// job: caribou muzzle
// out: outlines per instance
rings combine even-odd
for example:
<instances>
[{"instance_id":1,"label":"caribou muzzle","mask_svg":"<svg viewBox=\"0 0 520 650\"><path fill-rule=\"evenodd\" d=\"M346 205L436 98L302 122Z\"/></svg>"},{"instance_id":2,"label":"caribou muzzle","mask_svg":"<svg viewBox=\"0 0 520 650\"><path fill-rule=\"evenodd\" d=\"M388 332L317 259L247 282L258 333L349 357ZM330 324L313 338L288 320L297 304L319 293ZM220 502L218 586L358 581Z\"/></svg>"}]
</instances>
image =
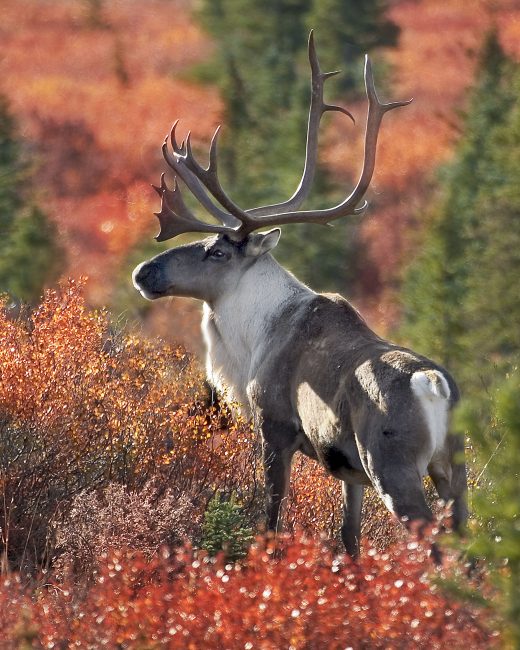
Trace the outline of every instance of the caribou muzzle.
<instances>
[{"instance_id":1,"label":"caribou muzzle","mask_svg":"<svg viewBox=\"0 0 520 650\"><path fill-rule=\"evenodd\" d=\"M140 263L134 270L132 276L134 286L147 300L153 300L167 295L168 287L161 267L153 261Z\"/></svg>"}]
</instances>

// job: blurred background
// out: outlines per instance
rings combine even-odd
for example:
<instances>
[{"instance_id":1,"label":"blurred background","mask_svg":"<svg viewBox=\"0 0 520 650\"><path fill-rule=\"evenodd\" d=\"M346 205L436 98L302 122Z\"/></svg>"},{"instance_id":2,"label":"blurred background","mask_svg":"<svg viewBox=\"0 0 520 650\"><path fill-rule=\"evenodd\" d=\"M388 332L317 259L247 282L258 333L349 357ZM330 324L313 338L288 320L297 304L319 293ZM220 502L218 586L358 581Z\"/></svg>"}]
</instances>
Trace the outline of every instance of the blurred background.
<instances>
[{"instance_id":1,"label":"blurred background","mask_svg":"<svg viewBox=\"0 0 520 650\"><path fill-rule=\"evenodd\" d=\"M380 96L386 101L415 98L412 104L385 117L366 216L338 221L332 230L313 225L286 227L275 257L315 289L338 291L352 299L379 333L391 336L448 365L471 395L479 395L517 362L520 339L520 183L520 2L509 0L202 0L0 0L0 288L14 302L38 303L42 290L64 276L88 276L87 298L92 307L108 306L114 319L200 351L199 305L189 300L162 301L151 306L131 288L130 271L136 263L162 250L153 239L159 228L153 213L160 205L151 187L165 168L160 146L173 121L180 118L180 135L191 129L196 150L204 161L213 129L222 122L221 172L230 195L246 208L290 196L301 176L309 95L309 74L306 49L309 29L314 28L322 69L344 71L326 85L326 98L349 108L356 118L356 125L339 113L325 117L321 128L319 173L308 206L328 207L349 192L360 169L366 104L362 76L364 52L372 57Z\"/></svg>"}]
</instances>

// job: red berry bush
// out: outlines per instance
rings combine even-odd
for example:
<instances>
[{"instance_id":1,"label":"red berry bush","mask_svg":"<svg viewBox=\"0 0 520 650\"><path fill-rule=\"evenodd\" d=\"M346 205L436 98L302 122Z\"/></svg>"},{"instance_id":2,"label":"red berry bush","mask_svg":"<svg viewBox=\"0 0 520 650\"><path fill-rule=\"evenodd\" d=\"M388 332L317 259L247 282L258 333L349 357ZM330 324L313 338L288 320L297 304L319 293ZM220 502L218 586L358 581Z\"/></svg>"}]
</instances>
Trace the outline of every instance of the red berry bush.
<instances>
[{"instance_id":1,"label":"red berry bush","mask_svg":"<svg viewBox=\"0 0 520 650\"><path fill-rule=\"evenodd\" d=\"M276 549L270 540L258 540L243 563L226 564L224 559L211 560L186 546L172 554L165 550L149 561L141 554L112 549L102 556L94 584L84 591L49 583L32 600L26 596L14 578L5 579L0 588L0 626L4 633L4 648L19 648L22 641L44 648L139 648L220 649L249 648L335 649L490 648L498 644L498 638L488 632L476 612L451 600L432 584L429 574L433 569L424 548L417 542L407 542L383 554L369 549L358 564L334 554L320 541L301 537L280 542Z\"/></svg>"}]
</instances>

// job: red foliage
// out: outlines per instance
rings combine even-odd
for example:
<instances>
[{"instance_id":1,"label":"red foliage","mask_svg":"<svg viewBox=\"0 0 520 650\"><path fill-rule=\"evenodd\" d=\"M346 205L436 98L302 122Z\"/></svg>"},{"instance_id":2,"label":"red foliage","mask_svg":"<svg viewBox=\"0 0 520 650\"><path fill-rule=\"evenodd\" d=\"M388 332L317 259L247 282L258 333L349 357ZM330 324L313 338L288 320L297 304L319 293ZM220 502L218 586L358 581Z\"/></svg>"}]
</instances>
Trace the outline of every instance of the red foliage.
<instances>
[{"instance_id":1,"label":"red foliage","mask_svg":"<svg viewBox=\"0 0 520 650\"><path fill-rule=\"evenodd\" d=\"M153 547L188 534L195 540L206 504L216 490L238 494L253 528L263 522L262 472L257 439L248 423L206 403L204 381L190 356L181 349L149 342L123 331L113 332L106 313L92 312L85 307L81 283L70 281L58 291L50 291L29 319L12 320L6 311L0 311L0 468L0 550L11 564L32 573L40 563L51 560L56 550L79 566L91 567L96 549L119 545L152 553ZM288 529L337 539L341 520L340 482L325 473L314 461L300 457L294 461L286 521ZM399 529L375 494L367 492L364 534L381 547L388 545ZM180 529L170 536L161 533L169 527ZM169 518L167 512L171 504L177 505ZM189 525L171 523L189 519ZM106 530L111 515L113 528Z\"/></svg>"},{"instance_id":2,"label":"red foliage","mask_svg":"<svg viewBox=\"0 0 520 650\"><path fill-rule=\"evenodd\" d=\"M57 223L74 273L88 273L94 281L89 285L89 298L98 305L105 304L110 295L112 271L144 231L151 237L155 225L151 217L157 198L148 185L158 180L160 164L160 145L172 121L177 118L188 118L196 138L207 140L217 123L220 102L215 89L201 87L178 78L179 73L210 54L210 44L194 23L184 2L152 0L146 4L132 0L123 3L110 1L101 3L103 24L96 30L87 16L88 2L59 1L43 4L36 0L22 0L16 3L2 3L0 34L0 92L6 94L40 168L36 176L43 191L40 200Z\"/></svg>"},{"instance_id":3,"label":"red foliage","mask_svg":"<svg viewBox=\"0 0 520 650\"><path fill-rule=\"evenodd\" d=\"M114 271L130 247L145 233L151 235L155 227L151 214L158 204L148 185L157 180L161 163L159 146L172 120L178 118L206 143L219 118L221 104L215 88L202 87L182 79L188 67L211 56L211 44L190 13L192 3L181 0L149 0L144 11L142 2L103 0L98 24L87 13L97 3L62 0L43 4L37 0L20 0L15 3L3 3L0 45L1 92L7 94L33 152L39 157L39 177L47 209L58 224L75 273L87 273L94 279L89 288L89 299L96 304L105 304L112 291ZM429 197L427 183L434 168L449 157L457 132L467 88L471 85L477 53L486 29L495 22L507 53L520 58L520 11L513 0L499 0L495 2L455 0L408 0L391 4L391 17L401 28L399 47L386 53L392 83L387 92L392 98L414 97L414 104L384 119L369 214L363 224L362 238L367 249L361 283L371 319L382 328L396 320L392 290L410 248L402 233L421 226L413 217ZM362 155L362 129L353 130L348 120L333 119L324 158L341 180L356 174ZM352 107L361 124L365 106Z\"/></svg>"},{"instance_id":4,"label":"red foliage","mask_svg":"<svg viewBox=\"0 0 520 650\"><path fill-rule=\"evenodd\" d=\"M104 555L95 584L81 593L63 585L48 584L30 601L13 578L5 579L0 587L0 627L4 632L4 648L15 648L22 639L33 638L46 647L115 647L135 648L164 646L172 649L227 648L362 649L447 648L490 648L498 645L498 638L485 629L485 618L469 607L456 603L433 584L427 572L432 570L425 551L416 541L397 547L390 553L379 554L370 549L359 563L335 556L320 542L300 538L292 542L286 540L276 552L271 542L259 540L243 563L226 564L221 560L214 563L185 547L172 556L166 552L147 563L142 556L115 550Z\"/></svg>"},{"instance_id":5,"label":"red foliage","mask_svg":"<svg viewBox=\"0 0 520 650\"><path fill-rule=\"evenodd\" d=\"M115 481L138 493L153 478L155 488L172 491L170 502L178 499L181 511L187 498L191 501L189 518L195 526L201 519L207 501L217 487L227 492L255 485L257 464L249 424L231 419L225 411L218 412L207 405L202 376L185 350L145 341L126 332L113 332L106 313L96 313L86 309L81 283L70 281L58 291L48 291L43 302L29 318L10 319L7 310L0 311L0 468L0 554L15 565L30 571L52 552L51 523L60 519L78 493L95 490ZM95 545L98 531L88 527L90 538L84 543ZM118 537L122 539L132 526L130 518ZM93 520L103 521L103 512L92 512ZM151 499L141 492L142 501Z\"/></svg>"}]
</instances>

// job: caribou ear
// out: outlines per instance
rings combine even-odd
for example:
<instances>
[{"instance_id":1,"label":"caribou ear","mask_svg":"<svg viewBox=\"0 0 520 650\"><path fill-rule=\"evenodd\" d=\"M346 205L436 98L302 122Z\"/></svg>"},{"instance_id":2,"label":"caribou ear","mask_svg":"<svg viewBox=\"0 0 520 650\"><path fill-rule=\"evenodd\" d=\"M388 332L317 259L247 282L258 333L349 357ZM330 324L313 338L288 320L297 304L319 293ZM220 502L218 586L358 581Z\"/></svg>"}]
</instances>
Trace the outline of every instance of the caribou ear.
<instances>
[{"instance_id":1,"label":"caribou ear","mask_svg":"<svg viewBox=\"0 0 520 650\"><path fill-rule=\"evenodd\" d=\"M246 246L245 251L246 256L254 257L258 257L274 248L277 244L280 238L281 232L280 228L276 228L264 233L254 233L249 236Z\"/></svg>"}]
</instances>

